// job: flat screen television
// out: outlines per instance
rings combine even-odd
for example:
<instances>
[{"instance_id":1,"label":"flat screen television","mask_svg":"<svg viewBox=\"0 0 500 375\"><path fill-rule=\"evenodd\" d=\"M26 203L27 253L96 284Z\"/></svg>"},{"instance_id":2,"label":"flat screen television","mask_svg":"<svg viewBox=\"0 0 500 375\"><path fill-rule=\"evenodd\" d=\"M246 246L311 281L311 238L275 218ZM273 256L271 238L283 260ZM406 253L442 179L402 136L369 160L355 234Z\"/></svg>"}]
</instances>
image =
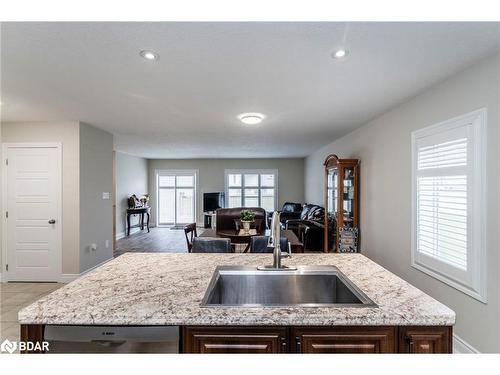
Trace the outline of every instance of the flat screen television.
<instances>
[{"instance_id":1,"label":"flat screen television","mask_svg":"<svg viewBox=\"0 0 500 375\"><path fill-rule=\"evenodd\" d=\"M203 211L205 212L214 211L219 208L224 208L225 206L225 193L223 192L215 192L213 193L204 193L203 207Z\"/></svg>"}]
</instances>

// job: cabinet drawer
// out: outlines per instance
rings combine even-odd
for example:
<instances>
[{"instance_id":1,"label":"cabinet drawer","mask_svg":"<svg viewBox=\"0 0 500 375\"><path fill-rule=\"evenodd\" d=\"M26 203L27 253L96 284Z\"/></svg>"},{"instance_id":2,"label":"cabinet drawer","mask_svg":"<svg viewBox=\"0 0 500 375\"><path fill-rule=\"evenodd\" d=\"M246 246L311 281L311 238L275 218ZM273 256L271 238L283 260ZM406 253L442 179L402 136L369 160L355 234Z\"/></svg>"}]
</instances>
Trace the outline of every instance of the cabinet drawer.
<instances>
[{"instance_id":1,"label":"cabinet drawer","mask_svg":"<svg viewBox=\"0 0 500 375\"><path fill-rule=\"evenodd\" d=\"M418 353L422 354L443 353L452 353L452 327L399 327L399 353Z\"/></svg>"},{"instance_id":2,"label":"cabinet drawer","mask_svg":"<svg viewBox=\"0 0 500 375\"><path fill-rule=\"evenodd\" d=\"M321 327L305 328L294 328L292 333L293 337L294 350L299 353L394 353L396 348L395 341L395 328L391 327Z\"/></svg>"},{"instance_id":3,"label":"cabinet drawer","mask_svg":"<svg viewBox=\"0 0 500 375\"><path fill-rule=\"evenodd\" d=\"M287 332L286 328L258 327L185 327L183 333L183 351L187 353L282 353L288 351L288 347Z\"/></svg>"}]
</instances>

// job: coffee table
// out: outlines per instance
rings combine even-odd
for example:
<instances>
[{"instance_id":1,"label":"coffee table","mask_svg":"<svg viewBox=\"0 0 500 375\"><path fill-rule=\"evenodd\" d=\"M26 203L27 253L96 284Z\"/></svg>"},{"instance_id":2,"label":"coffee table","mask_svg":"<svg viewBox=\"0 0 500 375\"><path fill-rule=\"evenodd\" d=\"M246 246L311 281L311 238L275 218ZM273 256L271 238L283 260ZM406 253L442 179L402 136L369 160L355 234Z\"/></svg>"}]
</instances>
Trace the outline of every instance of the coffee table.
<instances>
[{"instance_id":1,"label":"coffee table","mask_svg":"<svg viewBox=\"0 0 500 375\"><path fill-rule=\"evenodd\" d=\"M230 238L232 244L247 244L244 253L248 252L250 245L250 240L252 236L259 235L255 229L251 229L249 233L244 233L243 230L230 230L216 231L216 229L206 229L199 237L213 237ZM293 253L304 253L303 245L295 234L292 230L281 230L281 236L287 238L290 244ZM265 235L269 236L271 231L265 230Z\"/></svg>"}]
</instances>

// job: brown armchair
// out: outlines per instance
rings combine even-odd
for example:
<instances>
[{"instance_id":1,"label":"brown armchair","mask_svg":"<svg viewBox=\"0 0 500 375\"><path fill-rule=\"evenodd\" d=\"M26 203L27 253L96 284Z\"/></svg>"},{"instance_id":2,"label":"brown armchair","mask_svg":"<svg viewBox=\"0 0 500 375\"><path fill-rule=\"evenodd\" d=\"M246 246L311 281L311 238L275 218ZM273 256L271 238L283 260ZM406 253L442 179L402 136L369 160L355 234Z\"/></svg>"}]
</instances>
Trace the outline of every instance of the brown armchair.
<instances>
[{"instance_id":1,"label":"brown armchair","mask_svg":"<svg viewBox=\"0 0 500 375\"><path fill-rule=\"evenodd\" d=\"M266 216L266 212L264 209L255 207L250 208L244 207L240 207L236 208L223 208L216 210L216 232L227 230L236 230L237 226L236 222L240 221L241 212L246 210L255 212L256 215L255 218L256 223L265 223ZM265 230L265 225L261 225L263 224L255 226L259 234L264 234Z\"/></svg>"}]
</instances>

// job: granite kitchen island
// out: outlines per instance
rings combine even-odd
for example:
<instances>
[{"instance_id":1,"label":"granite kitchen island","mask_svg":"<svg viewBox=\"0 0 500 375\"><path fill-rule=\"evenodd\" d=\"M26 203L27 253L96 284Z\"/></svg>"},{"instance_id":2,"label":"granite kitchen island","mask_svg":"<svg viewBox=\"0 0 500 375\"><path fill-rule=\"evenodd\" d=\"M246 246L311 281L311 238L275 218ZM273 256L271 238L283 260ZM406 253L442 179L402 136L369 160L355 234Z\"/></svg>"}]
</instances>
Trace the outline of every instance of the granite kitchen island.
<instances>
[{"instance_id":1,"label":"granite kitchen island","mask_svg":"<svg viewBox=\"0 0 500 375\"><path fill-rule=\"evenodd\" d=\"M37 301L19 312L22 340L42 342L47 326L174 326L179 328L180 352L232 352L261 353L300 352L304 353L361 352L423 352L436 353L451 352L452 328L455 322L455 312L360 254L294 254L293 258L284 260L284 265L334 265L378 306L368 307L202 307L201 303L216 267L223 265L264 265L272 262L272 254L184 254L126 253Z\"/></svg>"}]
</instances>

